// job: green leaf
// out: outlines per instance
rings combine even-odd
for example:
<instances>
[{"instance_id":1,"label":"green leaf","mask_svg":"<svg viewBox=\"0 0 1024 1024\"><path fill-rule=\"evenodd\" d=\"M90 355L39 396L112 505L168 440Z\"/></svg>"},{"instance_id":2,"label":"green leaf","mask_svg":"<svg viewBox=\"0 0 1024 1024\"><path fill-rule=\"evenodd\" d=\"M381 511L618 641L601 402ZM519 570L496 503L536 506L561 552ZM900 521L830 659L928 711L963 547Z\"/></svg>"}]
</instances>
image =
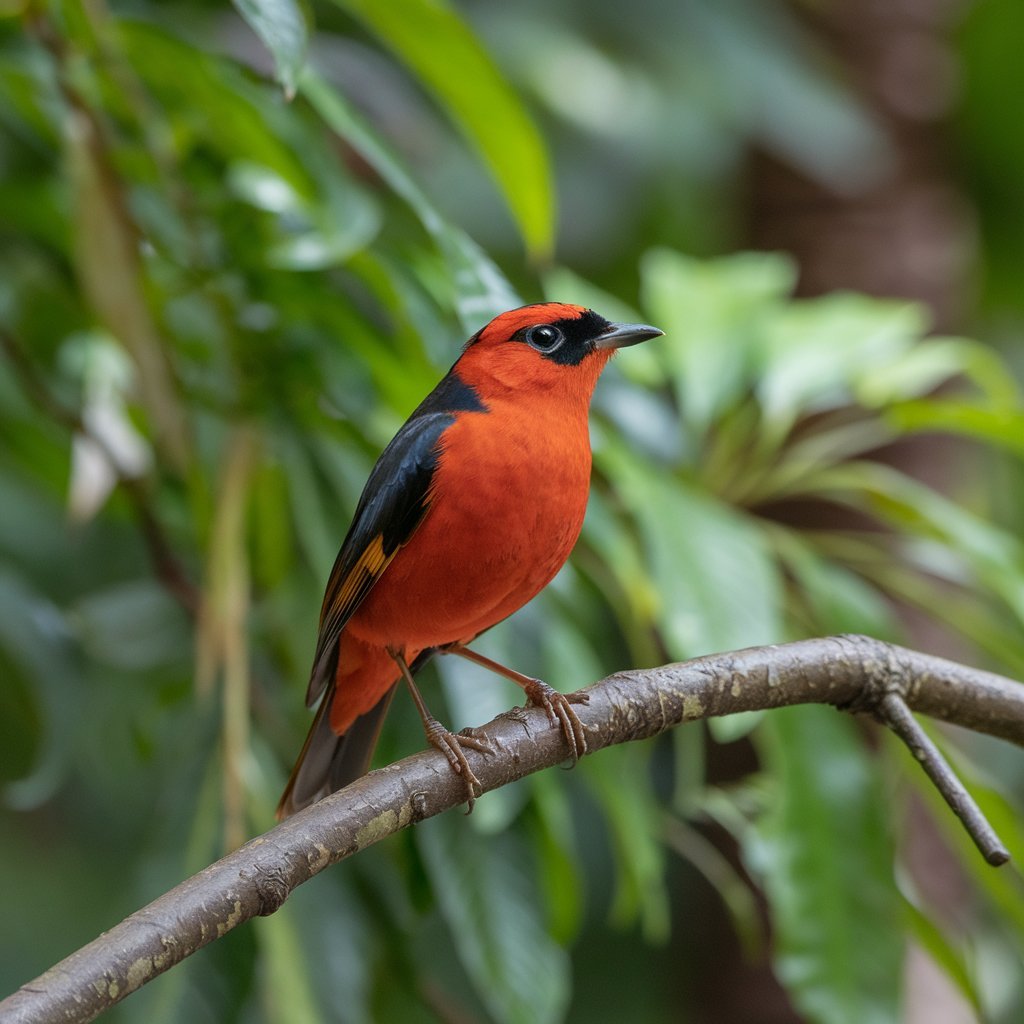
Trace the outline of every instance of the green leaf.
<instances>
[{"instance_id":1,"label":"green leaf","mask_svg":"<svg viewBox=\"0 0 1024 1024\"><path fill-rule=\"evenodd\" d=\"M892 408L887 415L891 422L903 432L939 431L971 437L1006 449L1019 456L1024 456L1024 413L1020 409L996 408L953 399L949 400L931 399L900 403Z\"/></svg>"},{"instance_id":2,"label":"green leaf","mask_svg":"<svg viewBox=\"0 0 1024 1024\"><path fill-rule=\"evenodd\" d=\"M263 42L274 58L278 78L289 100L295 95L297 78L305 59L308 40L307 24L300 5L293 0L233 0L234 6Z\"/></svg>"},{"instance_id":3,"label":"green leaf","mask_svg":"<svg viewBox=\"0 0 1024 1024\"><path fill-rule=\"evenodd\" d=\"M562 1019L569 999L569 962L566 953L552 939L544 927L545 914L526 869L530 857L508 836L480 836L465 826L464 818L447 814L419 824L414 835L461 961L485 1006L499 1024L554 1024Z\"/></svg>"},{"instance_id":4,"label":"green leaf","mask_svg":"<svg viewBox=\"0 0 1024 1024\"><path fill-rule=\"evenodd\" d=\"M811 1021L827 1024L889 1024L898 1018L903 949L901 900L892 875L894 850L885 813L886 801L877 771L859 739L854 724L830 708L808 706L775 710L756 735L767 771L781 783L777 806L760 821L744 853L762 881L771 906L776 939L775 969L802 1013Z\"/></svg>"},{"instance_id":5,"label":"green leaf","mask_svg":"<svg viewBox=\"0 0 1024 1024\"><path fill-rule=\"evenodd\" d=\"M715 416L748 388L758 337L770 319L778 316L784 299L795 283L795 268L791 261L777 254L745 253L713 261L699 260L668 249L655 249L645 254L641 266L643 300L653 322L667 333L654 350L668 364L682 416L699 433L707 429Z\"/></svg>"},{"instance_id":6,"label":"green leaf","mask_svg":"<svg viewBox=\"0 0 1024 1024\"><path fill-rule=\"evenodd\" d=\"M781 529L769 534L784 568L794 581L794 601L799 607L798 618L809 634L861 633L884 639L895 639L893 615L883 595L861 577L834 561L820 556L805 539L794 531Z\"/></svg>"},{"instance_id":7,"label":"green leaf","mask_svg":"<svg viewBox=\"0 0 1024 1024\"><path fill-rule=\"evenodd\" d=\"M778 642L782 634L782 583L762 531L755 522L703 492L636 459L630 452L609 445L596 454L618 486L619 496L635 518L654 577L659 606L655 617L671 655L678 658L690 658L712 652Z\"/></svg>"},{"instance_id":8,"label":"green leaf","mask_svg":"<svg viewBox=\"0 0 1024 1024\"><path fill-rule=\"evenodd\" d=\"M984 1019L980 995L971 970L962 951L955 946L936 923L908 899L904 898L903 903L909 933L931 959L956 986L980 1019Z\"/></svg>"},{"instance_id":9,"label":"green leaf","mask_svg":"<svg viewBox=\"0 0 1024 1024\"><path fill-rule=\"evenodd\" d=\"M455 306L465 330L471 333L498 313L522 304L512 287L499 269L464 232L446 222L400 161L349 106L340 93L307 67L300 78L300 89L331 129L344 138L368 161L394 191L409 205L436 243L446 262Z\"/></svg>"},{"instance_id":10,"label":"green leaf","mask_svg":"<svg viewBox=\"0 0 1024 1024\"><path fill-rule=\"evenodd\" d=\"M669 900L665 879L665 850L662 840L663 813L650 787L641 781L648 772L649 751L647 747L635 743L606 748L599 757L585 759L577 769L604 813L611 836L617 866L615 890L612 897L611 921L621 928L639 916L644 936L651 942L665 941L670 931Z\"/></svg>"},{"instance_id":11,"label":"green leaf","mask_svg":"<svg viewBox=\"0 0 1024 1024\"><path fill-rule=\"evenodd\" d=\"M385 4L368 0L334 0L369 26L413 71L425 87L431 90L479 151L504 194L529 251L535 256L545 256L553 244L553 195L545 149L540 135L522 104L467 25L444 0L391 0Z\"/></svg>"},{"instance_id":12,"label":"green leaf","mask_svg":"<svg viewBox=\"0 0 1024 1024\"><path fill-rule=\"evenodd\" d=\"M154 580L140 579L102 588L98 586L74 604L69 616L83 649L99 663L141 673L163 665L178 664L186 657L191 640L185 618L167 591Z\"/></svg>"},{"instance_id":13,"label":"green leaf","mask_svg":"<svg viewBox=\"0 0 1024 1024\"><path fill-rule=\"evenodd\" d=\"M765 338L764 363L756 389L772 441L781 440L801 415L819 413L851 404L862 377L875 374L904 358L921 336L927 324L924 310L914 303L881 300L855 294L837 293L820 298L791 303L770 320Z\"/></svg>"},{"instance_id":14,"label":"green leaf","mask_svg":"<svg viewBox=\"0 0 1024 1024\"><path fill-rule=\"evenodd\" d=\"M313 979L310 975L312 965L302 945L300 932L301 924L289 906L282 911L269 916L256 933L259 944L259 974L264 1002L267 1008L267 1019L279 1024L302 1024L323 1019L314 991Z\"/></svg>"},{"instance_id":15,"label":"green leaf","mask_svg":"<svg viewBox=\"0 0 1024 1024\"><path fill-rule=\"evenodd\" d=\"M1013 535L956 504L925 485L890 467L864 460L834 468L821 474L815 489L823 495L871 513L906 534L919 537L925 542L938 542L924 551L969 568L989 593L1001 597L1020 621L1024 623L1024 545Z\"/></svg>"},{"instance_id":16,"label":"green leaf","mask_svg":"<svg viewBox=\"0 0 1024 1024\"><path fill-rule=\"evenodd\" d=\"M1019 808L987 781L965 752L947 738L942 731L926 724L930 737L936 741L983 814L1010 853L1011 866L995 871L980 855L962 824L950 811L942 796L928 778L913 765L908 767L907 777L930 807L935 821L958 856L961 866L973 880L979 892L984 893L1001 919L1006 923L1018 955L1024 955L1024 882L1019 867L1024 859L1024 824Z\"/></svg>"},{"instance_id":17,"label":"green leaf","mask_svg":"<svg viewBox=\"0 0 1024 1024\"><path fill-rule=\"evenodd\" d=\"M312 194L315 187L294 137L297 127L292 119L277 116L278 110L268 102L269 89L244 76L237 65L197 50L150 22L119 22L119 35L126 57L162 107L173 112L165 138L175 159L184 162L195 152L214 151L227 166L242 160L273 170L303 194ZM219 207L219 216L226 216L226 207Z\"/></svg>"},{"instance_id":18,"label":"green leaf","mask_svg":"<svg viewBox=\"0 0 1024 1024\"><path fill-rule=\"evenodd\" d=\"M534 831L536 854L542 865L539 878L550 931L559 942L566 944L578 934L585 909L579 849L574 841L572 811L564 783L550 772L541 772L531 776L530 787L537 823Z\"/></svg>"},{"instance_id":19,"label":"green leaf","mask_svg":"<svg viewBox=\"0 0 1024 1024\"><path fill-rule=\"evenodd\" d=\"M998 409L1013 409L1020 401L1019 389L999 355L989 347L967 339L929 337L893 361L880 366L869 364L862 368L857 385L857 394L860 401L870 407L880 407L896 401L930 394L939 385L958 377L964 377L981 390L987 403Z\"/></svg>"},{"instance_id":20,"label":"green leaf","mask_svg":"<svg viewBox=\"0 0 1024 1024\"><path fill-rule=\"evenodd\" d=\"M27 775L33 767L38 751L42 720L32 684L32 676L0 645L0 676L3 680L3 685L0 689L0 749L4 749L4 756L0 761L0 786Z\"/></svg>"}]
</instances>

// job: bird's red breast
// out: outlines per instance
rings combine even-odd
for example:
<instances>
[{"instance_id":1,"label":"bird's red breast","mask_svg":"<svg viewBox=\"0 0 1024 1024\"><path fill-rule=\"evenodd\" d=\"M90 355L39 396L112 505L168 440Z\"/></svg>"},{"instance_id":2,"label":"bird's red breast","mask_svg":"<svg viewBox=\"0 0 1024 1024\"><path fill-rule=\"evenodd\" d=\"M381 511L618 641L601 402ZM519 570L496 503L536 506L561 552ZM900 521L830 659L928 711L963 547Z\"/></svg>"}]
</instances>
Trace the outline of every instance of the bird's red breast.
<instances>
[{"instance_id":1,"label":"bird's red breast","mask_svg":"<svg viewBox=\"0 0 1024 1024\"><path fill-rule=\"evenodd\" d=\"M454 643L466 643L525 604L549 582L565 562L579 534L587 503L591 462L587 409L596 381L615 348L662 333L644 325L617 325L580 306L545 302L500 314L472 338L448 374L413 414L382 454L369 478L327 586L307 701L328 700L330 730L344 735L391 692L398 674L388 649L400 652L410 664L423 652ZM293 792L295 785L318 728L315 724L281 806L289 810L302 805ZM332 773L332 786L345 773Z\"/></svg>"}]
</instances>

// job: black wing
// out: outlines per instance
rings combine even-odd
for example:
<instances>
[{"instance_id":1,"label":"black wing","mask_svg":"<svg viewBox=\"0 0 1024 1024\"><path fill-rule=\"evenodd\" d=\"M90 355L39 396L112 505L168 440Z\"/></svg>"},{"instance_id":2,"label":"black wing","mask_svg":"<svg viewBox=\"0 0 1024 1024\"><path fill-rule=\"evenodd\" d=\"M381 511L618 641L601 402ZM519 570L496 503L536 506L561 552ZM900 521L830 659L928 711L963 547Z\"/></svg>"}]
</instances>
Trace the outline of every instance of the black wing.
<instances>
[{"instance_id":1,"label":"black wing","mask_svg":"<svg viewBox=\"0 0 1024 1024\"><path fill-rule=\"evenodd\" d=\"M463 382L453 368L414 412L385 449L370 474L329 579L321 611L320 628L306 700L311 707L334 677L337 642L345 625L401 547L408 542L430 507L434 474L438 463L442 433L452 424L458 411L487 411L473 388Z\"/></svg>"}]
</instances>

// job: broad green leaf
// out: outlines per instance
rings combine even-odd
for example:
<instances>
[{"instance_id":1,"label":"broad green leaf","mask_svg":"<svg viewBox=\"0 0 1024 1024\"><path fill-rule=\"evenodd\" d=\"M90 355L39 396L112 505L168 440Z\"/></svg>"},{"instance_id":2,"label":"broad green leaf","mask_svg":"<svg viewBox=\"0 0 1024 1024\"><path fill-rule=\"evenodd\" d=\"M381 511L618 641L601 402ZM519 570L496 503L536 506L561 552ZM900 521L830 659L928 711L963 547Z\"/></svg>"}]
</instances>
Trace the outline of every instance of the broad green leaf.
<instances>
[{"instance_id":1,"label":"broad green leaf","mask_svg":"<svg viewBox=\"0 0 1024 1024\"><path fill-rule=\"evenodd\" d=\"M748 388L759 338L766 324L779 317L783 301L795 283L795 268L791 261L777 254L747 253L712 261L702 261L668 249L654 249L644 255L641 265L643 303L653 322L667 334L649 349L670 369L682 417L698 433L704 432L715 418Z\"/></svg>"},{"instance_id":2,"label":"broad green leaf","mask_svg":"<svg viewBox=\"0 0 1024 1024\"><path fill-rule=\"evenodd\" d=\"M762 367L756 387L769 435L766 444L778 444L800 417L852 404L861 375L877 373L905 357L927 327L923 308L912 303L881 300L854 294L838 293L815 299L789 303L770 319L765 336Z\"/></svg>"},{"instance_id":3,"label":"broad green leaf","mask_svg":"<svg viewBox=\"0 0 1024 1024\"><path fill-rule=\"evenodd\" d=\"M412 70L424 86L431 90L479 151L505 196L529 251L536 256L546 256L553 243L553 194L543 141L522 104L472 32L446 0L391 0L387 4L368 0L334 0L369 26Z\"/></svg>"},{"instance_id":4,"label":"broad green leaf","mask_svg":"<svg viewBox=\"0 0 1024 1024\"><path fill-rule=\"evenodd\" d=\"M305 59L308 40L308 33L302 7L294 0L232 0L235 7L256 33L273 56L278 79L282 85L288 99L295 95L297 78Z\"/></svg>"},{"instance_id":5,"label":"broad green leaf","mask_svg":"<svg viewBox=\"0 0 1024 1024\"><path fill-rule=\"evenodd\" d=\"M465 329L471 334L498 313L521 304L514 291L499 269L464 232L446 222L399 160L350 107L339 92L308 67L300 78L300 89L331 129L347 140L374 168L394 191L409 205L438 246L448 267L455 306Z\"/></svg>"},{"instance_id":6,"label":"broad green leaf","mask_svg":"<svg viewBox=\"0 0 1024 1024\"><path fill-rule=\"evenodd\" d=\"M427 821L416 827L415 836L437 898L462 963L484 1005L499 1024L554 1024L562 1019L569 997L569 958L546 931L543 910L527 869L530 857L511 836L480 836L466 827L462 816L445 815Z\"/></svg>"},{"instance_id":7,"label":"broad green leaf","mask_svg":"<svg viewBox=\"0 0 1024 1024\"><path fill-rule=\"evenodd\" d=\"M689 658L712 652L778 642L783 634L781 579L762 532L756 523L694 487L653 468L610 445L596 455L616 482L620 497L637 522L654 578L659 604L656 619L672 657Z\"/></svg>"},{"instance_id":8,"label":"broad green leaf","mask_svg":"<svg viewBox=\"0 0 1024 1024\"><path fill-rule=\"evenodd\" d=\"M807 706L775 710L756 735L766 771L781 782L776 807L756 826L757 841L748 844L744 854L762 882L771 907L776 942L775 961L779 977L808 1021L824 1024L889 1024L898 1018L903 951L901 899L893 878L894 851L881 781L851 721L830 708Z\"/></svg>"}]
</instances>

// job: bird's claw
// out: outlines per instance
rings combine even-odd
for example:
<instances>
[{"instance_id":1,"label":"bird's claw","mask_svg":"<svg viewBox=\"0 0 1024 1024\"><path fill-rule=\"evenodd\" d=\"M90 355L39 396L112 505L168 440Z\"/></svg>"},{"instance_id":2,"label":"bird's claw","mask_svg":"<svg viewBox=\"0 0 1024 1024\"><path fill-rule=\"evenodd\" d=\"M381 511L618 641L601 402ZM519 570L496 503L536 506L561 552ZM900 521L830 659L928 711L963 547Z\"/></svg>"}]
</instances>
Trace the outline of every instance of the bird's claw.
<instances>
[{"instance_id":1,"label":"bird's claw","mask_svg":"<svg viewBox=\"0 0 1024 1024\"><path fill-rule=\"evenodd\" d=\"M523 687L529 704L543 708L553 726L560 726L570 749L573 765L587 752L587 742L584 728L572 705L589 703L589 694L579 691L565 695L539 679L533 679Z\"/></svg>"},{"instance_id":2,"label":"bird's claw","mask_svg":"<svg viewBox=\"0 0 1024 1024\"><path fill-rule=\"evenodd\" d=\"M470 766L463 749L468 748L487 754L494 754L494 748L486 739L464 734L455 734L446 729L435 719L429 719L424 723L427 741L446 756L453 771L461 776L466 785L467 805L467 813L472 813L476 798L484 792L482 785Z\"/></svg>"}]
</instances>

